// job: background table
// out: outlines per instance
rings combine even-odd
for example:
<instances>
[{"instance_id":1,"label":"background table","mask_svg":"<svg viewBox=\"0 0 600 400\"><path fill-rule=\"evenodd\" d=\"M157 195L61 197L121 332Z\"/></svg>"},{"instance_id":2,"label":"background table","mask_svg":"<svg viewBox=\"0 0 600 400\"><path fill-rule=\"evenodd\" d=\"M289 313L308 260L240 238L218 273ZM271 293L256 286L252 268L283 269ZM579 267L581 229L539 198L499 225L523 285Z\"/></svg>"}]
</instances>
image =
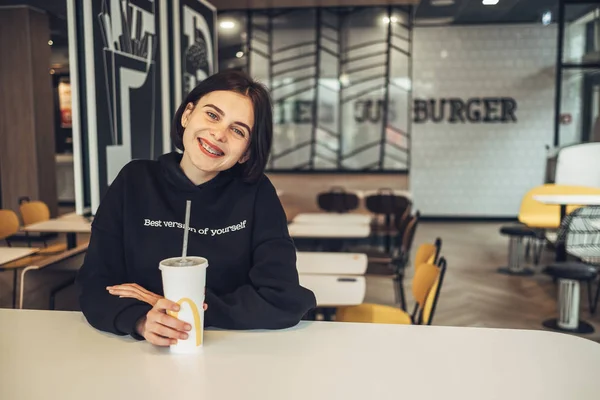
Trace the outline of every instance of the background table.
<instances>
[{"instance_id":1,"label":"background table","mask_svg":"<svg viewBox=\"0 0 600 400\"><path fill-rule=\"evenodd\" d=\"M578 205L582 206L589 205L600 205L600 195L534 195L533 199L545 204L560 205L560 221L562 222L566 214L566 207L570 205Z\"/></svg>"},{"instance_id":2,"label":"background table","mask_svg":"<svg viewBox=\"0 0 600 400\"><path fill-rule=\"evenodd\" d=\"M321 308L326 307L353 306L363 304L366 293L366 279L362 276L336 275L316 275L300 274L299 277L300 284L313 292L316 298L317 306Z\"/></svg>"},{"instance_id":3,"label":"background table","mask_svg":"<svg viewBox=\"0 0 600 400\"><path fill-rule=\"evenodd\" d=\"M301 224L293 222L287 226L291 237L296 238L325 239L360 239L367 238L370 234L370 225L351 225L345 224L334 225L312 224Z\"/></svg>"},{"instance_id":4,"label":"background table","mask_svg":"<svg viewBox=\"0 0 600 400\"><path fill-rule=\"evenodd\" d=\"M3 264L6 264L11 262L25 257L35 253L39 251L39 248L19 247L0 247L0 269Z\"/></svg>"},{"instance_id":5,"label":"background table","mask_svg":"<svg viewBox=\"0 0 600 400\"><path fill-rule=\"evenodd\" d=\"M314 252L297 252L297 269L300 274L314 274L337 275L364 275L368 265L368 259L366 254L356 253Z\"/></svg>"},{"instance_id":6,"label":"background table","mask_svg":"<svg viewBox=\"0 0 600 400\"><path fill-rule=\"evenodd\" d=\"M0 271L7 270L11 268L4 268L3 265L23 258L33 254L41 250L37 248L21 247L0 247ZM14 309L16 305L17 277L17 271L19 268L13 268L13 283L12 302L12 306Z\"/></svg>"},{"instance_id":7,"label":"background table","mask_svg":"<svg viewBox=\"0 0 600 400\"><path fill-rule=\"evenodd\" d=\"M324 224L325 225L329 224L336 225L369 225L373 216L366 214L351 214L321 213L299 213L294 217L293 222L296 223Z\"/></svg>"},{"instance_id":8,"label":"background table","mask_svg":"<svg viewBox=\"0 0 600 400\"><path fill-rule=\"evenodd\" d=\"M399 190L395 189L390 192L386 191L381 192L381 191L382 190L379 189L375 190L361 190L349 191L356 193L361 199L370 196L380 194L392 194L396 196L402 196L407 198L410 199L412 198L412 194L410 191L406 190Z\"/></svg>"},{"instance_id":9,"label":"background table","mask_svg":"<svg viewBox=\"0 0 600 400\"><path fill-rule=\"evenodd\" d=\"M9 400L78 400L133 399L156 400L181 399L308 400L334 399L355 400L441 399L456 400L597 400L600 389L598 376L600 345L581 338L550 332L447 327L305 322L291 329L278 331L206 331L204 352L197 355L172 355L147 343L98 332L89 326L80 313L24 310L0 310L0 327L11 327L0 331L0 398Z\"/></svg>"},{"instance_id":10,"label":"background table","mask_svg":"<svg viewBox=\"0 0 600 400\"><path fill-rule=\"evenodd\" d=\"M23 231L30 232L49 232L66 233L67 239L67 248L70 249L77 247L76 233L91 233L91 223L89 219L85 217L72 213L60 217L37 223L28 225L22 228Z\"/></svg>"}]
</instances>

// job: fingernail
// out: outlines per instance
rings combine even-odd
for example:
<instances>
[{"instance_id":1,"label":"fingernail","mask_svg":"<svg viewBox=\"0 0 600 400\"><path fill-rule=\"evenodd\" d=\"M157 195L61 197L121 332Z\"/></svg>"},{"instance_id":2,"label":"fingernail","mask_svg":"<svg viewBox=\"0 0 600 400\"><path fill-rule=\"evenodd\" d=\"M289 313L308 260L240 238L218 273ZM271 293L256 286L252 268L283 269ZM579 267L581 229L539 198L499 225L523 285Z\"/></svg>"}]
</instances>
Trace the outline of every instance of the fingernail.
<instances>
[{"instance_id":1,"label":"fingernail","mask_svg":"<svg viewBox=\"0 0 600 400\"><path fill-rule=\"evenodd\" d=\"M186 324L184 327L185 330L190 331L192 327L190 326L192 325Z\"/></svg>"},{"instance_id":2,"label":"fingernail","mask_svg":"<svg viewBox=\"0 0 600 400\"><path fill-rule=\"evenodd\" d=\"M171 308L175 311L179 311L180 307L179 305L175 305Z\"/></svg>"},{"instance_id":3,"label":"fingernail","mask_svg":"<svg viewBox=\"0 0 600 400\"><path fill-rule=\"evenodd\" d=\"M180 336L180 338L184 340L188 338L188 334L184 333L183 332Z\"/></svg>"},{"instance_id":4,"label":"fingernail","mask_svg":"<svg viewBox=\"0 0 600 400\"><path fill-rule=\"evenodd\" d=\"M177 340L176 339L172 339L171 342L172 345L176 345L177 344Z\"/></svg>"}]
</instances>

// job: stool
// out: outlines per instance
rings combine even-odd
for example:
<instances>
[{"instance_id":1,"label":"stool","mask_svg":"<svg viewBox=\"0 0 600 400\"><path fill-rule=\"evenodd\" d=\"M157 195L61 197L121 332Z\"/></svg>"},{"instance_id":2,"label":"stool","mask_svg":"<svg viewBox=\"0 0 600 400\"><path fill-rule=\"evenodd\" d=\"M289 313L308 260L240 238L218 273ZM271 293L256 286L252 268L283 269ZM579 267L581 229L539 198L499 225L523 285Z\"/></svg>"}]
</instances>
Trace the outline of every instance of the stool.
<instances>
[{"instance_id":1,"label":"stool","mask_svg":"<svg viewBox=\"0 0 600 400\"><path fill-rule=\"evenodd\" d=\"M544 269L544 273L551 276L559 281L558 312L558 318L547 320L542 323L544 327L559 331L585 334L594 332L594 328L589 323L579 320L580 290L580 282L590 282L595 279L598 274L597 268L591 265L576 261L569 261L550 265ZM590 309L593 313L594 306L591 296L591 290L587 290L590 303Z\"/></svg>"},{"instance_id":2,"label":"stool","mask_svg":"<svg viewBox=\"0 0 600 400\"><path fill-rule=\"evenodd\" d=\"M509 225L501 227L500 232L502 235L506 235L510 237L509 241L508 266L504 267L498 268L499 273L504 274L522 276L529 276L534 274L534 271L521 265L521 261L523 252L523 238L529 238L538 236L537 235L536 231L524 225Z\"/></svg>"}]
</instances>

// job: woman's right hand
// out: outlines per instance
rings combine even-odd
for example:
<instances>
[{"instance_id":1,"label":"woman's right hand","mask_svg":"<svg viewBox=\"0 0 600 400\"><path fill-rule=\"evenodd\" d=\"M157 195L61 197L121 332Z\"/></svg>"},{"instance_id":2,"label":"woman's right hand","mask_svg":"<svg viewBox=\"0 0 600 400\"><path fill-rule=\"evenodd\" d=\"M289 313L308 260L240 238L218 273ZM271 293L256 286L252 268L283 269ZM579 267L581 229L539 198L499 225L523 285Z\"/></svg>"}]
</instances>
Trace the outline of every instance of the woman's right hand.
<instances>
[{"instance_id":1,"label":"woman's right hand","mask_svg":"<svg viewBox=\"0 0 600 400\"><path fill-rule=\"evenodd\" d=\"M168 314L167 311L179 312L180 307L178 304L165 298L160 298L146 316L140 319L136 325L136 329L139 335L143 337L149 342L158 346L168 346L177 343L178 339L186 340L188 336L187 331L191 331L191 325L180 320Z\"/></svg>"}]
</instances>

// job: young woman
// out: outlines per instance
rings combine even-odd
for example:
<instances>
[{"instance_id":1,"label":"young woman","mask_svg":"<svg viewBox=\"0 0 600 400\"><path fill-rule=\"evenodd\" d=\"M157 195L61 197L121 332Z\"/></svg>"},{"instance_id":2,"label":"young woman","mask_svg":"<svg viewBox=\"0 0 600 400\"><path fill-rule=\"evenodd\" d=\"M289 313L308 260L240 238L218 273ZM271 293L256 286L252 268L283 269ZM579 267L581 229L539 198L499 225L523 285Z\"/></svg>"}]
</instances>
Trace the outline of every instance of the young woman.
<instances>
[{"instance_id":1,"label":"young woman","mask_svg":"<svg viewBox=\"0 0 600 400\"><path fill-rule=\"evenodd\" d=\"M216 74L203 81L189 94L176 113L171 134L175 146L182 151L163 155L157 161L137 160L126 165L108 189L95 216L89 248L78 277L81 309L90 324L100 330L147 340L156 345L166 346L186 337L190 326L165 313L168 308L177 311L178 305L162 297L162 281L158 265L160 260L180 255L181 251L186 200L192 201L187 255L203 256L209 260L207 275L205 325L229 329L279 329L295 325L316 303L313 293L299 285L295 248L287 229L286 216L273 186L264 173L272 140L272 106L267 90L242 72L229 71Z\"/></svg>"}]
</instances>

